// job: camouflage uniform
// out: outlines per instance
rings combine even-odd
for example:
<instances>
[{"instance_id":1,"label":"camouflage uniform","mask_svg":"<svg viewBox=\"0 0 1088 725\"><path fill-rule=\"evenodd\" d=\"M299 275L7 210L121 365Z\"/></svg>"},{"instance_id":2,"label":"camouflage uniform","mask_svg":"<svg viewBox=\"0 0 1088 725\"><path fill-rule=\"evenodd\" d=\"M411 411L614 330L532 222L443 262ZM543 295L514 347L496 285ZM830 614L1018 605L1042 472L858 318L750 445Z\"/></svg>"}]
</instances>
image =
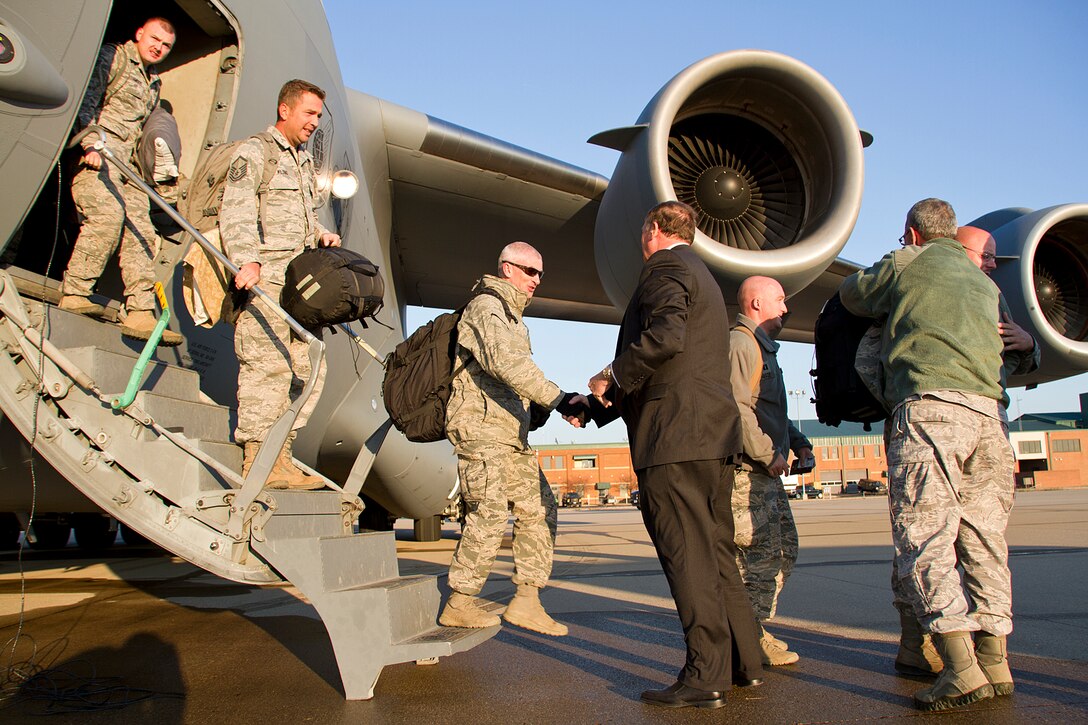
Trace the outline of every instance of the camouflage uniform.
<instances>
[{"instance_id":1,"label":"camouflage uniform","mask_svg":"<svg viewBox=\"0 0 1088 725\"><path fill-rule=\"evenodd\" d=\"M96 170L81 166L72 179L72 195L83 221L62 285L62 294L85 297L89 296L120 241L120 262L127 310L154 310L153 260L157 251L158 235L150 219L148 197L126 179L103 158L101 168ZM105 129L108 148L118 159L131 165L144 123L159 101L161 82L153 66L144 70L135 42L129 41L122 45L105 45L101 50L77 117L80 128L95 124ZM84 150L90 150L99 137L95 132L82 141Z\"/></svg>"},{"instance_id":2,"label":"camouflage uniform","mask_svg":"<svg viewBox=\"0 0 1088 725\"><path fill-rule=\"evenodd\" d=\"M885 429L889 474L889 504L895 553L892 582L896 608L913 615L927 632L943 633L983 630L998 636L1011 633L1011 585L1004 534L1013 500L1013 458L1002 399L1002 345L997 329L999 303L997 287L967 257L960 244L945 238L891 252L875 265L846 279L839 291L844 305L854 314L884 320L881 350L885 398L894 408ZM957 561L963 568L968 600L956 569ZM964 300L963 305L948 305L950 299Z\"/></svg>"},{"instance_id":3,"label":"camouflage uniform","mask_svg":"<svg viewBox=\"0 0 1088 725\"><path fill-rule=\"evenodd\" d=\"M514 583L542 588L550 577L558 506L528 442L530 400L551 410L561 401L562 391L532 362L529 335L521 317L529 297L507 281L486 274L476 287L496 291L503 301L484 293L473 298L467 306L458 325L458 371L454 378L447 410L447 435L457 451L461 491L466 507L465 525L450 567L449 582L453 590L470 596L480 592L495 561L512 504L515 519L513 533Z\"/></svg>"},{"instance_id":4,"label":"camouflage uniform","mask_svg":"<svg viewBox=\"0 0 1088 725\"><path fill-rule=\"evenodd\" d=\"M738 315L737 323L730 336L731 383L742 421L744 449L735 474L732 502L737 550L737 563L757 620L764 621L774 616L778 596L796 561L798 554L798 535L781 477L770 475L768 468L779 454L788 459L790 450L811 449L811 444L788 419L786 390L777 358L778 345L746 315ZM758 387L754 392L752 382L758 369ZM742 326L751 331L752 335L738 328Z\"/></svg>"},{"instance_id":5,"label":"camouflage uniform","mask_svg":"<svg viewBox=\"0 0 1088 725\"><path fill-rule=\"evenodd\" d=\"M316 216L314 162L308 151L292 148L281 132L273 126L267 130L281 148L275 172L264 195L258 199L257 190L265 163L263 142L253 138L239 147L232 159L224 186L219 227L227 254L237 267L256 262L261 263L261 288L278 302L284 284L287 265L307 247L313 247L326 231ZM287 324L255 296L251 296L241 311L235 326L235 349L239 361L237 442L263 441L268 430L301 392L310 371L306 344L294 336ZM324 380L324 370L320 372L316 387L294 423L295 430L304 426L319 398Z\"/></svg>"}]
</instances>

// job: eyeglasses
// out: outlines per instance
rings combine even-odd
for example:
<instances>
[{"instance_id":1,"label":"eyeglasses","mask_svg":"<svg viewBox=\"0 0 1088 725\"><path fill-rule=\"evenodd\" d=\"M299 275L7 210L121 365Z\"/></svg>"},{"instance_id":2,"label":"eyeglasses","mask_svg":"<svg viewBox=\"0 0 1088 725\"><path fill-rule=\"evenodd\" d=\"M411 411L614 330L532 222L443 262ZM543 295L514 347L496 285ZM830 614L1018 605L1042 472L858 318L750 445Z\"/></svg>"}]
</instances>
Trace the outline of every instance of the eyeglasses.
<instances>
[{"instance_id":1,"label":"eyeglasses","mask_svg":"<svg viewBox=\"0 0 1088 725\"><path fill-rule=\"evenodd\" d=\"M898 240L899 245L904 247L908 245L909 243L908 239L906 234L903 234Z\"/></svg>"},{"instance_id":2,"label":"eyeglasses","mask_svg":"<svg viewBox=\"0 0 1088 725\"><path fill-rule=\"evenodd\" d=\"M988 262L996 260L996 255L991 253L979 252L973 249L964 246L965 251L970 252L977 255L984 261Z\"/></svg>"},{"instance_id":3,"label":"eyeglasses","mask_svg":"<svg viewBox=\"0 0 1088 725\"><path fill-rule=\"evenodd\" d=\"M520 269L522 271L529 277L535 277L539 280L542 280L544 272L533 267L524 265L507 260L503 260L503 263L509 264Z\"/></svg>"}]
</instances>

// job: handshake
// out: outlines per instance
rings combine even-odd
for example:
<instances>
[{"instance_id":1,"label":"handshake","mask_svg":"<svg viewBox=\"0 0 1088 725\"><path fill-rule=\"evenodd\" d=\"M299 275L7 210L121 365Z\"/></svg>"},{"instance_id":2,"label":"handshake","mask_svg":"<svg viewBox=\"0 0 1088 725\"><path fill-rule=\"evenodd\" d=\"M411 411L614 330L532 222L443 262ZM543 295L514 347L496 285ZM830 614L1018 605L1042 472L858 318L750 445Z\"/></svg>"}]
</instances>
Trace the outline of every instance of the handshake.
<instances>
[{"instance_id":1,"label":"handshake","mask_svg":"<svg viewBox=\"0 0 1088 725\"><path fill-rule=\"evenodd\" d=\"M585 427L588 421L592 417L589 397L585 394L567 393L556 407L556 409L568 423L577 428ZM588 385L589 393L601 407L607 408L612 405L611 401L604 397L613 384L613 380L610 366L590 378Z\"/></svg>"}]
</instances>

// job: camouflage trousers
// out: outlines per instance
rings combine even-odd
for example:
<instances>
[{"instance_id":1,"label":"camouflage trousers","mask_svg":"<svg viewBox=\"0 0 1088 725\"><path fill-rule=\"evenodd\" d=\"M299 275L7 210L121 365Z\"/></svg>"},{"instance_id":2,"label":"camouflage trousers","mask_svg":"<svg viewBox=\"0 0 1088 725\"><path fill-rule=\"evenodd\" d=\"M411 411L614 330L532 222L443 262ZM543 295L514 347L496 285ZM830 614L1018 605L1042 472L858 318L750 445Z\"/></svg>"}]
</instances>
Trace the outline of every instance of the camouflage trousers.
<instances>
[{"instance_id":1,"label":"camouflage trousers","mask_svg":"<svg viewBox=\"0 0 1088 725\"><path fill-rule=\"evenodd\" d=\"M235 324L235 349L239 364L238 381L238 419L235 437L237 443L242 444L248 441L263 441L269 429L301 394L311 371L307 344L294 335L287 323L269 309L265 303L254 296L245 304ZM321 395L326 371L322 367L311 395L303 406L292 427L296 431L305 425ZM283 287L263 280L259 286L274 299L279 299Z\"/></svg>"},{"instance_id":2,"label":"camouflage trousers","mask_svg":"<svg viewBox=\"0 0 1088 725\"><path fill-rule=\"evenodd\" d=\"M511 510L514 516L512 549L515 571L512 579L513 583L543 588L550 577L557 523L557 502L540 468L534 452L496 444L463 444L456 447L461 494L465 505L465 523L449 569L449 584L453 590L472 596L480 592L491 570L503 537Z\"/></svg>"},{"instance_id":3,"label":"camouflage trousers","mask_svg":"<svg viewBox=\"0 0 1088 725\"><path fill-rule=\"evenodd\" d=\"M76 208L84 219L63 279L62 294L88 297L120 243L120 264L127 310L155 310L153 261L159 246L159 236L150 219L148 197L132 183L122 183L122 175L103 158L100 171L81 166L73 178L71 188ZM131 150L122 147L116 151L119 158L130 158Z\"/></svg>"},{"instance_id":4,"label":"camouflage trousers","mask_svg":"<svg viewBox=\"0 0 1088 725\"><path fill-rule=\"evenodd\" d=\"M798 552L798 534L781 478L738 469L735 473L732 503L735 531L734 539L737 550L737 564L757 620L763 621L774 617L778 597L797 560Z\"/></svg>"},{"instance_id":5,"label":"camouflage trousers","mask_svg":"<svg viewBox=\"0 0 1088 725\"><path fill-rule=\"evenodd\" d=\"M892 586L896 608L914 615L926 631L940 633L983 630L997 636L1012 632L1011 580L1005 534L1014 494L1013 455L1005 423L964 406L930 398L909 400L896 408L887 424L889 479L889 503L894 548ZM962 584L956 563L963 569Z\"/></svg>"}]
</instances>

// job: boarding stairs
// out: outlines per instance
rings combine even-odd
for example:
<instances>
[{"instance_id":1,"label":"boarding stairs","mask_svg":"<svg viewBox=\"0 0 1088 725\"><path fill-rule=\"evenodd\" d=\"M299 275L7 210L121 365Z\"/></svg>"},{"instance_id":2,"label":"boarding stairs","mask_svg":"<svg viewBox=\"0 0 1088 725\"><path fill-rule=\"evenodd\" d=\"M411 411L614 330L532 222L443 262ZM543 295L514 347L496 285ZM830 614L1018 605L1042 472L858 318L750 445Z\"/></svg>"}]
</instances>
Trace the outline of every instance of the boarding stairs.
<instances>
[{"instance_id":1,"label":"boarding stairs","mask_svg":"<svg viewBox=\"0 0 1088 725\"><path fill-rule=\"evenodd\" d=\"M0 270L0 405L7 419L46 462L109 515L160 546L213 573L238 582L261 584L291 583L314 606L329 632L347 699L369 699L384 665L432 660L471 648L494 635L499 627L471 630L435 626L441 596L434 576L400 576L393 532L354 531L363 506L359 493L375 453L362 450L347 480L318 491L270 490L263 487L278 451L314 381L311 377L301 399L273 426L246 479L241 476L241 449L231 439L235 411L208 398L201 390L199 373L181 365L181 357L153 341L142 348L121 338L119 326L62 310L44 300L56 299L55 284L43 279L36 283L42 294L29 294L36 282ZM325 347L310 335L312 368L318 370ZM131 376L132 369L144 366L142 376Z\"/></svg>"}]
</instances>

